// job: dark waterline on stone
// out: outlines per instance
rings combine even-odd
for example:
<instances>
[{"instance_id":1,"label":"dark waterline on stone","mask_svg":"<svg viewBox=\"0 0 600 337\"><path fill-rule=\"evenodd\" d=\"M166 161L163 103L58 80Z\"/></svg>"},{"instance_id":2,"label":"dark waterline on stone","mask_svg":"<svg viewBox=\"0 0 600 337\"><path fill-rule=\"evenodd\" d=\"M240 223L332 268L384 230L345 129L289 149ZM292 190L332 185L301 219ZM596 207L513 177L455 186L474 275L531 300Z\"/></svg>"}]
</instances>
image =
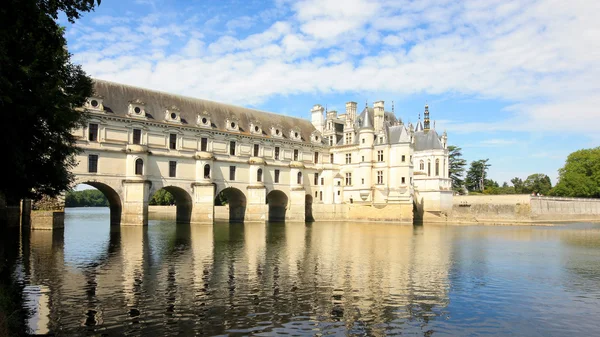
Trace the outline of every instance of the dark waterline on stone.
<instances>
[{"instance_id":1,"label":"dark waterline on stone","mask_svg":"<svg viewBox=\"0 0 600 337\"><path fill-rule=\"evenodd\" d=\"M110 227L108 209L100 208L67 209L65 232L36 231L23 235L22 255L14 276L24 279L27 303L36 311L29 324L39 333L53 333L58 336L87 335L139 335L148 336L185 335L355 335L512 335L537 336L594 335L600 327L600 224L575 224L558 227L408 226L368 223L299 223L183 225L168 220L150 221L149 227Z\"/></svg>"}]
</instances>

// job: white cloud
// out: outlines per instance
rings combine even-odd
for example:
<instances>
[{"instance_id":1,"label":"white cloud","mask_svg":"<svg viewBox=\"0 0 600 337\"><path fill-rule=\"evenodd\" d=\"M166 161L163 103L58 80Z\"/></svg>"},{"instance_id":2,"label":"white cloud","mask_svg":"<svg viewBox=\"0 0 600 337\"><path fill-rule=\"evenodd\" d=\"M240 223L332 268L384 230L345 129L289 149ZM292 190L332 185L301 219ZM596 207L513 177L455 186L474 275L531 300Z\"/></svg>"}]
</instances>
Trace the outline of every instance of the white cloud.
<instances>
[{"instance_id":1,"label":"white cloud","mask_svg":"<svg viewBox=\"0 0 600 337\"><path fill-rule=\"evenodd\" d=\"M248 36L235 34L236 29L245 30L262 16L233 18L224 25L231 31L215 40L203 37L203 27L215 27L221 20L217 16L197 28L196 20L186 20L185 13L176 15L156 14L133 22L111 22L110 17L98 17L92 22L99 27L76 25L69 31L70 49L88 72L97 77L189 95L245 104L257 104L275 95L308 93L387 92L406 95L417 93L465 95L480 98L499 99L513 103L506 112L506 118L494 123L447 123L448 131L471 132L479 130L505 131L554 130L568 132L594 131L600 120L600 19L600 2L577 0L566 3L558 0L468 1L348 0L341 6L338 0L305 0L294 3L281 0L270 14L269 9L262 14L280 19L260 32Z\"/></svg>"}]
</instances>

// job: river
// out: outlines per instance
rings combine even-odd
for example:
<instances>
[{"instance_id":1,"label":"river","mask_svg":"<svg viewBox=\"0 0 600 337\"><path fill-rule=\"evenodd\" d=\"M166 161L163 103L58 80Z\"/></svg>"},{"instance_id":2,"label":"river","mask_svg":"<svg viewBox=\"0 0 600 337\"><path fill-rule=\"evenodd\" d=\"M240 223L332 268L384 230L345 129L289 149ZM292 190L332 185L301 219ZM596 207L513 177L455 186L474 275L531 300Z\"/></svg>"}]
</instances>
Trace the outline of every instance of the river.
<instances>
[{"instance_id":1,"label":"river","mask_svg":"<svg viewBox=\"0 0 600 337\"><path fill-rule=\"evenodd\" d=\"M369 336L400 335L432 336L507 335L538 336L595 335L600 328L600 225L585 223L549 227L531 226L403 226L391 224L342 222L246 224L183 225L167 220L151 220L147 227L110 227L108 209L104 208L67 209L64 232L37 231L22 235L21 257L16 265L15 276L25 283L26 305L34 311L28 325L38 334L51 333L57 336L156 336L189 335L268 336L280 334L314 336L334 335Z\"/></svg>"}]
</instances>

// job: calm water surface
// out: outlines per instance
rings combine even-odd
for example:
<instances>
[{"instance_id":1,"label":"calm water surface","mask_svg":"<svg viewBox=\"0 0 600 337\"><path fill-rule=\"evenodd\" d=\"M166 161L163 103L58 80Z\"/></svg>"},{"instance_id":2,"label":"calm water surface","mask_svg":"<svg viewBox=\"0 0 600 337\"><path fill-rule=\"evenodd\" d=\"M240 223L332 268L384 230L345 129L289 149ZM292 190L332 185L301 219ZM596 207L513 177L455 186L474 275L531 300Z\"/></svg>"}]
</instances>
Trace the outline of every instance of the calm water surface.
<instances>
[{"instance_id":1,"label":"calm water surface","mask_svg":"<svg viewBox=\"0 0 600 337\"><path fill-rule=\"evenodd\" d=\"M36 332L67 336L129 335L134 336L207 335L239 336L302 335L381 336L385 335L452 336L488 335L555 336L600 335L600 224L576 224L557 227L409 226L357 223L176 225L173 221L151 221L148 227L110 228L108 209L67 209L65 232L36 231L23 236L22 257L15 274L26 282L27 304L36 311L29 323Z\"/></svg>"}]
</instances>

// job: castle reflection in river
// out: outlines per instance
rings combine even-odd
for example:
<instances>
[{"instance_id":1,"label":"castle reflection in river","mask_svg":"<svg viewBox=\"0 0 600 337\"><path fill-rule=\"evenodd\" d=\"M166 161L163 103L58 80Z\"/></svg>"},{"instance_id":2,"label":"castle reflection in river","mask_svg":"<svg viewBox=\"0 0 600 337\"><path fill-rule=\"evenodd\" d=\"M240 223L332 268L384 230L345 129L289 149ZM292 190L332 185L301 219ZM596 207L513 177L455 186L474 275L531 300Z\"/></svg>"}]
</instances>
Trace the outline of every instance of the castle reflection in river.
<instances>
[{"instance_id":1,"label":"castle reflection in river","mask_svg":"<svg viewBox=\"0 0 600 337\"><path fill-rule=\"evenodd\" d=\"M147 334L167 335L176 331L212 335L226 332L244 334L261 331L367 332L372 335L393 332L397 323L417 319L427 322L429 318L440 315L448 301L449 251L442 238L444 231L382 224L321 223L317 225L268 223L199 225L160 223L145 227L111 227L109 235L91 238L91 244L78 243L80 233L65 231L67 233L34 231L24 238L23 269L29 284L43 286L41 305L34 320L40 333L47 331L74 334L88 332L118 334L138 331Z\"/></svg>"}]
</instances>

